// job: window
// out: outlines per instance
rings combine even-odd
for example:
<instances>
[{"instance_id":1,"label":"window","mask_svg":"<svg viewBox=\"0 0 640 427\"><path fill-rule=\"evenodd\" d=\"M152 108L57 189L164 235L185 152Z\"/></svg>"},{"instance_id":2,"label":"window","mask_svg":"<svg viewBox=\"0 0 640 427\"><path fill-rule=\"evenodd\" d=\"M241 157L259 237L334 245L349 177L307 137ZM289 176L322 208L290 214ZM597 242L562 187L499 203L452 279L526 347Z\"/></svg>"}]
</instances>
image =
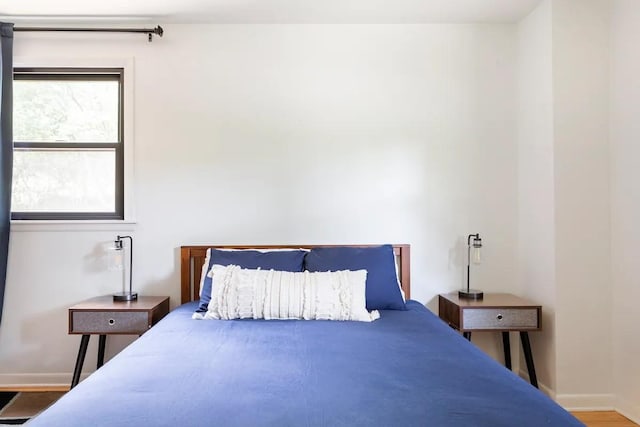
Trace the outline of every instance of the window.
<instances>
[{"instance_id":1,"label":"window","mask_svg":"<svg viewBox=\"0 0 640 427\"><path fill-rule=\"evenodd\" d=\"M12 219L59 220L90 220L124 219L123 68L104 69L100 68L15 68L14 72L13 119L14 153L12 204Z\"/></svg>"}]
</instances>

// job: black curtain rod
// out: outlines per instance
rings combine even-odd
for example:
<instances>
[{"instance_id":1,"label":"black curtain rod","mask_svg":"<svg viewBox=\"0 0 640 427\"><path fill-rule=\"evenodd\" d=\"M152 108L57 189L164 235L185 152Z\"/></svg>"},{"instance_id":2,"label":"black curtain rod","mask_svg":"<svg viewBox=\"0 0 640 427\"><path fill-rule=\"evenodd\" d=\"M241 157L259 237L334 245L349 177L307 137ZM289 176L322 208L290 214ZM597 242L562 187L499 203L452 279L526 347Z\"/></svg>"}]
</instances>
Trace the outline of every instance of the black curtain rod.
<instances>
[{"instance_id":1,"label":"black curtain rod","mask_svg":"<svg viewBox=\"0 0 640 427\"><path fill-rule=\"evenodd\" d=\"M14 31L31 32L115 32L138 33L143 33L148 34L148 39L150 43L154 34L163 37L163 29L159 25L152 29L140 28L83 28L61 27L14 27Z\"/></svg>"}]
</instances>

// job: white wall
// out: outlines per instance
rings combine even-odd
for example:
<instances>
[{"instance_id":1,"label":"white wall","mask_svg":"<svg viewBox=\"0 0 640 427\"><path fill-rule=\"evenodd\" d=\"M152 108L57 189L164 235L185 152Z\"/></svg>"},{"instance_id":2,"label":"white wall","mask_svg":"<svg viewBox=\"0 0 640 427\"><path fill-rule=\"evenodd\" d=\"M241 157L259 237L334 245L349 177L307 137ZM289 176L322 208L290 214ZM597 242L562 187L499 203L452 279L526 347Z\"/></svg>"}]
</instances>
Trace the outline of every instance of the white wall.
<instances>
[{"instance_id":1,"label":"white wall","mask_svg":"<svg viewBox=\"0 0 640 427\"><path fill-rule=\"evenodd\" d=\"M570 407L597 406L592 399L610 407L612 386L610 252L610 240L608 112L609 98L609 3L605 0L554 0L552 14L553 23L552 34L553 51L555 235L557 306L562 308L556 311L557 385L557 397L560 402Z\"/></svg>"},{"instance_id":2,"label":"white wall","mask_svg":"<svg viewBox=\"0 0 640 427\"><path fill-rule=\"evenodd\" d=\"M602 0L543 0L532 13L518 24L518 113L517 120L519 204L518 228L520 293L540 302L544 305L543 332L533 335L534 350L542 387L566 407L574 409L609 409L613 407L611 317L611 275L609 159L609 2Z\"/></svg>"},{"instance_id":3,"label":"white wall","mask_svg":"<svg viewBox=\"0 0 640 427\"><path fill-rule=\"evenodd\" d=\"M640 3L634 0L615 0L613 8L611 27L611 159L611 233L613 296L613 326L612 331L614 388L616 395L616 406L619 411L636 421L640 420L640 366L638 359L640 349L637 328L640 323L640 314L636 302L640 300L640 287L638 283L638 243L640 239L640 230L637 226L637 220L640 216L640 170L637 163L640 158L640 129L638 122L640 115L640 86L637 79L640 74L640 59L638 55L637 42L640 37Z\"/></svg>"},{"instance_id":4,"label":"white wall","mask_svg":"<svg viewBox=\"0 0 640 427\"><path fill-rule=\"evenodd\" d=\"M404 242L412 244L412 297L432 306L436 293L459 288L464 283L466 233L481 232L485 245L484 262L474 273L475 284L487 291L512 291L516 278L516 220L517 216L515 123L515 28L508 25L224 25L220 26L166 25L166 36L151 43L131 35L99 35L85 36L18 33L14 44L16 58L133 58L135 65L135 207L137 223L124 228L135 236L135 288L143 294L170 294L174 306L179 301L178 248L181 244L210 243L335 243ZM80 338L67 335L67 307L85 298L118 289L116 277L105 269L101 247L123 229L117 226L78 230L71 226L53 231L32 231L22 225L12 232L4 318L0 327L0 384L69 383ZM483 345L500 355L497 337L488 336ZM115 353L128 339L109 340L108 355ZM93 367L95 352L87 355L87 370Z\"/></svg>"},{"instance_id":5,"label":"white wall","mask_svg":"<svg viewBox=\"0 0 640 427\"><path fill-rule=\"evenodd\" d=\"M639 365L636 360L640 350L634 329L640 319L634 304L640 293L635 279L634 256L639 236L634 223L640 209L640 193L637 188L638 125L640 90L636 83L640 68L636 47L640 25L640 5L636 1L568 0L550 0L543 2L518 25L518 148L519 208L518 227L520 292L543 302L549 316L544 331L536 336L534 351L538 368L542 364L541 381L563 406L575 409L615 409L636 420L640 419ZM549 334L550 323L556 329Z\"/></svg>"},{"instance_id":6,"label":"white wall","mask_svg":"<svg viewBox=\"0 0 640 427\"><path fill-rule=\"evenodd\" d=\"M545 0L517 25L517 131L518 165L518 293L543 305L542 331L529 334L540 387L553 396L556 386L556 349L555 340L556 284L555 276L554 165L552 66L551 0Z\"/></svg>"}]
</instances>

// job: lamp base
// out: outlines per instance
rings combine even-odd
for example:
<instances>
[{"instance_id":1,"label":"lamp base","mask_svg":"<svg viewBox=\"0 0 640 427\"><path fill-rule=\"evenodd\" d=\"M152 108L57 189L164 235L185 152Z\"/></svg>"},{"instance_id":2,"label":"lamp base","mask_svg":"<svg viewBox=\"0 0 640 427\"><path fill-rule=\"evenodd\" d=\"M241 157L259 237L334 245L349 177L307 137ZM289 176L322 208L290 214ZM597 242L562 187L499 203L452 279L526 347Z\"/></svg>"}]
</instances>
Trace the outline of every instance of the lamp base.
<instances>
[{"instance_id":1,"label":"lamp base","mask_svg":"<svg viewBox=\"0 0 640 427\"><path fill-rule=\"evenodd\" d=\"M135 292L124 292L122 293L117 293L113 295L113 300L116 301L132 301L137 300L138 294Z\"/></svg>"},{"instance_id":2,"label":"lamp base","mask_svg":"<svg viewBox=\"0 0 640 427\"><path fill-rule=\"evenodd\" d=\"M483 292L479 290L471 289L468 290L464 289L463 290L459 290L458 294L459 298L464 299L480 300L483 299Z\"/></svg>"}]
</instances>

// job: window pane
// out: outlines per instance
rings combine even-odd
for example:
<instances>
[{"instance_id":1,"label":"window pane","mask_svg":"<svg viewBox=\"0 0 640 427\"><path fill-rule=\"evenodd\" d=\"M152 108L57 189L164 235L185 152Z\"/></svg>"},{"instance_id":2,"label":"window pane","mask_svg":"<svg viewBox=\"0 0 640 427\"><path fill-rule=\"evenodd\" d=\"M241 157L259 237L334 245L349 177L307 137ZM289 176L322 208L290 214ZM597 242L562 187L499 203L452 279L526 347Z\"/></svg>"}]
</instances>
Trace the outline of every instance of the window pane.
<instances>
[{"instance_id":1,"label":"window pane","mask_svg":"<svg viewBox=\"0 0 640 427\"><path fill-rule=\"evenodd\" d=\"M119 124L118 106L119 102L119 81L30 80L19 80L14 80L14 103L13 122L14 142L119 142L118 132Z\"/></svg>"},{"instance_id":2,"label":"window pane","mask_svg":"<svg viewBox=\"0 0 640 427\"><path fill-rule=\"evenodd\" d=\"M60 150L15 150L14 156L12 207L13 212L115 212L115 150L66 151Z\"/></svg>"}]
</instances>

